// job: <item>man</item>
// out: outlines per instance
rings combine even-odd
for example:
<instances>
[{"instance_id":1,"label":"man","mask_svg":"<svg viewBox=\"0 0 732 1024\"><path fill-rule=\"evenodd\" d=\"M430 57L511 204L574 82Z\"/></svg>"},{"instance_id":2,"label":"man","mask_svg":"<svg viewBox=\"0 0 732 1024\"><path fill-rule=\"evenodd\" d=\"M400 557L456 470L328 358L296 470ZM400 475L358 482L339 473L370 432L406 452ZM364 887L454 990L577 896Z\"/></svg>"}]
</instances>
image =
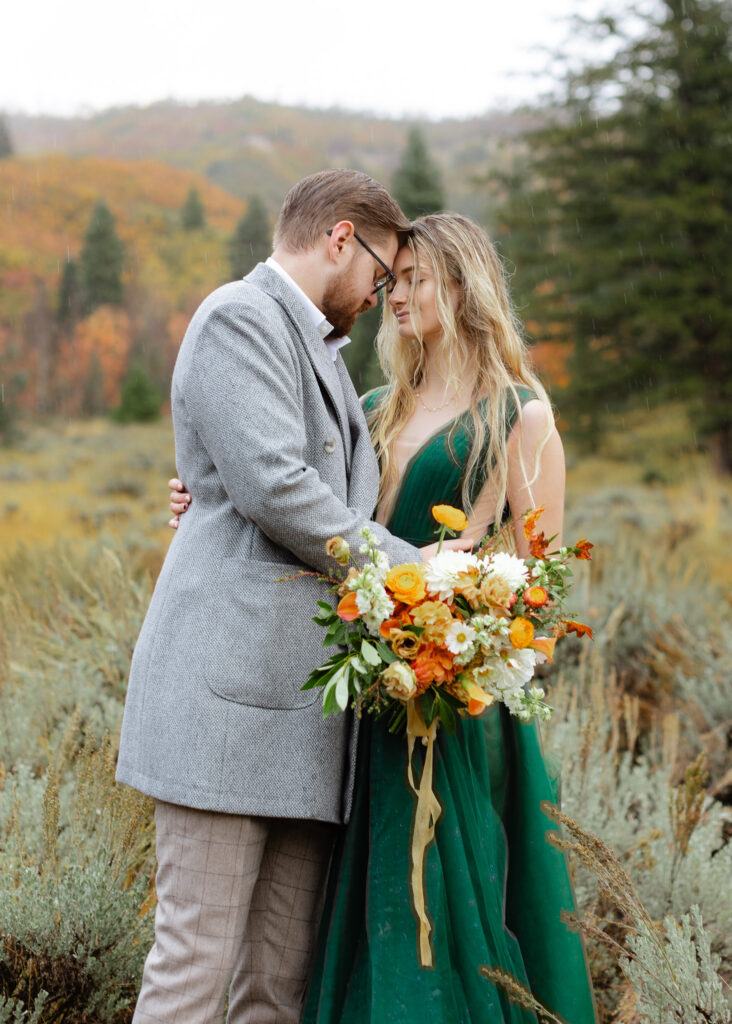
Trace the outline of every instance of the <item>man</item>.
<instances>
[{"instance_id":1,"label":"man","mask_svg":"<svg viewBox=\"0 0 732 1024\"><path fill-rule=\"evenodd\" d=\"M134 653L122 731L117 778L155 797L158 865L155 943L148 957L134 1022L220 1023L229 984L229 1022L298 1022L307 983L324 880L337 824L348 820L355 755L353 725L345 714L323 720L318 689L302 692L301 685L326 654L312 618L324 586L310 575L285 583L277 580L302 568L332 571L325 541L339 534L358 552L360 529L369 521L377 499L378 468L359 402L338 350L359 313L374 306L409 222L389 194L367 175L338 169L306 177L287 194L276 228L274 255L244 279L218 289L197 309L182 343L173 378L172 403L178 471L196 498L170 546ZM420 560L422 553L370 522L392 564Z\"/></svg>"}]
</instances>

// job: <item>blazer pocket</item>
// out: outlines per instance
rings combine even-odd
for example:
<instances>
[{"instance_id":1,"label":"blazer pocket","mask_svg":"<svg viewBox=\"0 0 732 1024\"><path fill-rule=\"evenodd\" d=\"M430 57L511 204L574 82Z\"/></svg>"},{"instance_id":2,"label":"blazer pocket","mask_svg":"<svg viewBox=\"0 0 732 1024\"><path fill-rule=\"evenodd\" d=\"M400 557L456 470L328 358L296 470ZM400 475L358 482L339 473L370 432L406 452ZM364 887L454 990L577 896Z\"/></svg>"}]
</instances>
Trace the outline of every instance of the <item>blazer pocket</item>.
<instances>
[{"instance_id":1,"label":"blazer pocket","mask_svg":"<svg viewBox=\"0 0 732 1024\"><path fill-rule=\"evenodd\" d=\"M296 573L302 567L289 564L228 559L223 562L218 585L209 605L203 635L205 675L209 688L220 697L244 705L271 710L293 710L311 705L322 696L319 688L302 692L301 687L311 671L330 656L331 649L322 647L323 630L311 620L318 610L316 602L329 596L323 584L310 576L277 582L278 578Z\"/></svg>"}]
</instances>

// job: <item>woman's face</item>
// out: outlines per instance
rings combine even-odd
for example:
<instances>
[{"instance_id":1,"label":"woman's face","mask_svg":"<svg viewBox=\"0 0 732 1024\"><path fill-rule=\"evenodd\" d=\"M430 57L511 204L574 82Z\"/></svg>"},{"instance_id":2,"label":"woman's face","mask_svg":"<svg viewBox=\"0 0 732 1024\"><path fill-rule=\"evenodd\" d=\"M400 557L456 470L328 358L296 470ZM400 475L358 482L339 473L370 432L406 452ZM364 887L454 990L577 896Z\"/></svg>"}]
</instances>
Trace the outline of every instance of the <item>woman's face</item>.
<instances>
[{"instance_id":1,"label":"woman's face","mask_svg":"<svg viewBox=\"0 0 732 1024\"><path fill-rule=\"evenodd\" d=\"M415 267L415 258L409 246L403 246L398 252L393 267L396 281L389 295L388 300L397 319L399 336L411 340L417 338L420 332L424 342L437 341L442 334L442 327L439 316L437 301L437 282L433 271L426 260L419 260ZM419 324L413 324L410 308L410 299L415 278L416 276L415 302L419 316ZM450 291L456 309L460 293L457 285L451 285Z\"/></svg>"}]
</instances>

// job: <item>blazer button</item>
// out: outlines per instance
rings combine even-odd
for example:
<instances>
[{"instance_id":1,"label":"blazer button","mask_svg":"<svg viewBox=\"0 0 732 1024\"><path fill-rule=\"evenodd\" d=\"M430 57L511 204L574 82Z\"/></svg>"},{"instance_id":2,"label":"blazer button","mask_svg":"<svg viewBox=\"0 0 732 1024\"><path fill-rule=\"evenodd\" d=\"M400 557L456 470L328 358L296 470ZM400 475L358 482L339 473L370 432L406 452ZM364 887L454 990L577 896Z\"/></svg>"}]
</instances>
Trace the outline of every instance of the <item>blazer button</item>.
<instances>
[{"instance_id":1,"label":"blazer button","mask_svg":"<svg viewBox=\"0 0 732 1024\"><path fill-rule=\"evenodd\" d=\"M335 451L336 447L336 443L335 439L326 439L323 446L325 454L331 454Z\"/></svg>"}]
</instances>

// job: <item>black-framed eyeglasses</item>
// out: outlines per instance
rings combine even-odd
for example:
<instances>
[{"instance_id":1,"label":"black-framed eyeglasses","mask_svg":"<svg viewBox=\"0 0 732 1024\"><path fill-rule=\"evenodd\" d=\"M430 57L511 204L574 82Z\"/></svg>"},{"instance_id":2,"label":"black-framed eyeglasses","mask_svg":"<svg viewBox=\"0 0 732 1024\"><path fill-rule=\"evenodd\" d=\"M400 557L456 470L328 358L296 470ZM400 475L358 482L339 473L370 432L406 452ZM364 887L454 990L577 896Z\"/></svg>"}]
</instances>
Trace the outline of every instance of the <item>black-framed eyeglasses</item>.
<instances>
[{"instance_id":1,"label":"black-framed eyeglasses","mask_svg":"<svg viewBox=\"0 0 732 1024\"><path fill-rule=\"evenodd\" d=\"M385 271L385 276L377 280L374 284L373 289L374 294L388 285L396 282L396 277L392 271L360 236L354 230L353 234L356 239ZM332 236L332 228L325 231L328 236Z\"/></svg>"}]
</instances>

